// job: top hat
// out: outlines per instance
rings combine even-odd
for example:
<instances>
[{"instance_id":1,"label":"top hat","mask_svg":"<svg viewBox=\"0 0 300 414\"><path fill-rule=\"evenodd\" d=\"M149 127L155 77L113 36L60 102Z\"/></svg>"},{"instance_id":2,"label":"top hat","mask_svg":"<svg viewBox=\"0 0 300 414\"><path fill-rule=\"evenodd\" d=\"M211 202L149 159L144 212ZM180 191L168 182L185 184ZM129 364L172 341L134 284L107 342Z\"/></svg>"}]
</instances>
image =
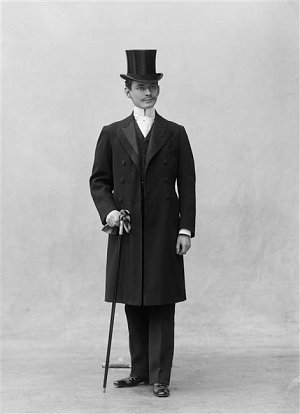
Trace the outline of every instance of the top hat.
<instances>
[{"instance_id":1,"label":"top hat","mask_svg":"<svg viewBox=\"0 0 300 414\"><path fill-rule=\"evenodd\" d=\"M120 75L122 79L129 80L127 79L138 81L158 81L163 77L163 73L156 73L155 61L156 55L156 50L146 49L148 50L126 50L127 62L127 75L123 74Z\"/></svg>"}]
</instances>

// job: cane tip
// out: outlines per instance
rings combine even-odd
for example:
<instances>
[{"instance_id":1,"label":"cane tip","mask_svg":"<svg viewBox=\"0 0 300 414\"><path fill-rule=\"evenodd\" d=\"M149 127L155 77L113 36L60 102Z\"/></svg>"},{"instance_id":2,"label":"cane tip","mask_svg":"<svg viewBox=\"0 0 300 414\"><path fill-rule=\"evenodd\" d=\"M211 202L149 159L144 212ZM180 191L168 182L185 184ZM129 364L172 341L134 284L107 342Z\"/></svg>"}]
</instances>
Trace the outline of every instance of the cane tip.
<instances>
[{"instance_id":1,"label":"cane tip","mask_svg":"<svg viewBox=\"0 0 300 414\"><path fill-rule=\"evenodd\" d=\"M103 393L106 393L106 388L103 388Z\"/></svg>"}]
</instances>

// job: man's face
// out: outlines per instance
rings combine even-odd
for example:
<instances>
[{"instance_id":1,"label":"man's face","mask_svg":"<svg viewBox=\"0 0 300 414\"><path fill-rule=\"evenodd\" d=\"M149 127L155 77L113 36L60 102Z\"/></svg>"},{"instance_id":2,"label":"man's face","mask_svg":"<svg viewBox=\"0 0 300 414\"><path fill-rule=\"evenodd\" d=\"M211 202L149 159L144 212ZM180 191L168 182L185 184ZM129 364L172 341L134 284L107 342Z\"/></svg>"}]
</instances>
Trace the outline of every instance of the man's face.
<instances>
[{"instance_id":1,"label":"man's face","mask_svg":"<svg viewBox=\"0 0 300 414\"><path fill-rule=\"evenodd\" d=\"M126 87L125 92L126 96L131 99L134 105L142 109L150 108L154 106L157 100L159 94L159 90L158 81L139 82L141 81L133 81L132 84L131 90Z\"/></svg>"}]
</instances>

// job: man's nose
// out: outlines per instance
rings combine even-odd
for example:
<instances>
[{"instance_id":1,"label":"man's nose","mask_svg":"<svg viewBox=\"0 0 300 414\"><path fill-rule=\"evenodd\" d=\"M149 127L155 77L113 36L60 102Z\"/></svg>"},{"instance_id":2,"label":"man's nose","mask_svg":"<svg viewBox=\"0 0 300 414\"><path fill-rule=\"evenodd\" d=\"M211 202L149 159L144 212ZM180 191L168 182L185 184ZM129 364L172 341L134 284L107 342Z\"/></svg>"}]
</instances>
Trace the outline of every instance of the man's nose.
<instances>
[{"instance_id":1,"label":"man's nose","mask_svg":"<svg viewBox=\"0 0 300 414\"><path fill-rule=\"evenodd\" d=\"M150 88L146 88L145 94L147 95L151 95L151 93Z\"/></svg>"}]
</instances>

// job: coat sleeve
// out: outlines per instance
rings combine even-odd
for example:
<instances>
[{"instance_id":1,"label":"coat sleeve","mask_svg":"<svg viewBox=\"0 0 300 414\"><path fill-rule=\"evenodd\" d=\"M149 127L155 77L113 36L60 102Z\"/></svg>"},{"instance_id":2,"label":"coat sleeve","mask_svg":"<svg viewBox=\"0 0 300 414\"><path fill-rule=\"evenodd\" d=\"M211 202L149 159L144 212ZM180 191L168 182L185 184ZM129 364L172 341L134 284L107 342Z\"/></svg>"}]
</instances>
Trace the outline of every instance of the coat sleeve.
<instances>
[{"instance_id":1,"label":"coat sleeve","mask_svg":"<svg viewBox=\"0 0 300 414\"><path fill-rule=\"evenodd\" d=\"M109 135L105 127L104 127L101 132L98 140L95 152L95 156L92 170L92 174L90 178L90 186L91 194L103 224L105 224L107 215L110 211L117 209L113 196L113 190L114 186L113 183L112 160L112 148Z\"/></svg>"},{"instance_id":2,"label":"coat sleeve","mask_svg":"<svg viewBox=\"0 0 300 414\"><path fill-rule=\"evenodd\" d=\"M184 127L182 126L180 136L179 159L177 182L179 198L179 210L180 216L179 229L187 229L191 231L191 237L194 237L195 233L196 198L195 195L195 169L194 160L190 144Z\"/></svg>"}]
</instances>

